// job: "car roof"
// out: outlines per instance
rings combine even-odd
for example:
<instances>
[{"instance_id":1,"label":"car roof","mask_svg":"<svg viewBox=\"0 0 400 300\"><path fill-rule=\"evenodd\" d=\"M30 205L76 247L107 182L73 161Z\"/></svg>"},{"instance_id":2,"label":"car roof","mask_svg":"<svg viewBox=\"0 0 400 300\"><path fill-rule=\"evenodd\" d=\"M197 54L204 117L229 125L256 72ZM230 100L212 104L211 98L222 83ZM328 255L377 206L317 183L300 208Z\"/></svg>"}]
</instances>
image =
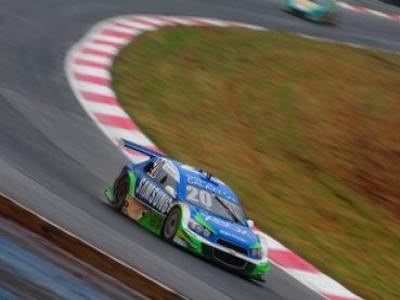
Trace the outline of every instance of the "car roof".
<instances>
[{"instance_id":1,"label":"car roof","mask_svg":"<svg viewBox=\"0 0 400 300\"><path fill-rule=\"evenodd\" d=\"M179 170L180 180L180 190L178 190L178 195L185 197L186 195L186 185L193 185L198 187L209 191L216 194L221 197L235 204L239 204L239 200L236 194L231 190L229 186L214 176L208 177L208 174L204 171L171 159L167 159Z\"/></svg>"}]
</instances>

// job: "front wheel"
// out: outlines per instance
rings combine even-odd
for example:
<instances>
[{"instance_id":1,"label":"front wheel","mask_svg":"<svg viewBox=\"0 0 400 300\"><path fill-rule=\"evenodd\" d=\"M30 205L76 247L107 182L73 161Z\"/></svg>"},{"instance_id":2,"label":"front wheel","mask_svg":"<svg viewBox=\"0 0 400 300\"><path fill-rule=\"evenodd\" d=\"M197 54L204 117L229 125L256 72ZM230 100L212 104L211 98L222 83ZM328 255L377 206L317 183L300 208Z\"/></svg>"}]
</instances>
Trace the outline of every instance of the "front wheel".
<instances>
[{"instance_id":1,"label":"front wheel","mask_svg":"<svg viewBox=\"0 0 400 300\"><path fill-rule=\"evenodd\" d=\"M162 230L162 236L165 240L170 241L172 241L178 229L180 221L181 221L181 213L179 208L173 208L167 216L164 222Z\"/></svg>"}]
</instances>

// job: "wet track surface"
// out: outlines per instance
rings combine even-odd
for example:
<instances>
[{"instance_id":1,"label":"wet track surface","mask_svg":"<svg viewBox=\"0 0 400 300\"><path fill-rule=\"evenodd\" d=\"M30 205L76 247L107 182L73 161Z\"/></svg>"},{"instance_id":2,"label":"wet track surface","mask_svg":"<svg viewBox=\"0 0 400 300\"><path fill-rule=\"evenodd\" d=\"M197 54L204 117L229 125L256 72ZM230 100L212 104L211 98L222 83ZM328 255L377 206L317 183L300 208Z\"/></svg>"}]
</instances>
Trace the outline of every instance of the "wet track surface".
<instances>
[{"instance_id":1,"label":"wet track surface","mask_svg":"<svg viewBox=\"0 0 400 300\"><path fill-rule=\"evenodd\" d=\"M91 121L75 99L67 83L64 72L64 58L69 48L95 23L105 18L121 14L158 14L193 15L226 19L256 24L284 31L292 31L396 51L400 51L400 22L394 22L381 18L344 11L339 26L322 26L288 15L280 10L280 2L255 0L238 1L218 0L187 1L183 0L138 0L58 1L0 0L0 109L0 190L59 225L69 230L96 246L193 299L316 299L320 297L274 267L265 284L256 283L242 279L200 259L164 243L114 211L101 202L103 189L112 180L126 160Z\"/></svg>"},{"instance_id":2,"label":"wet track surface","mask_svg":"<svg viewBox=\"0 0 400 300\"><path fill-rule=\"evenodd\" d=\"M0 219L0 299L30 299L34 298L45 299L93 299L100 300L123 299L145 299L138 294L111 278L91 267L78 261L59 249L54 247L41 237L37 236L10 222Z\"/></svg>"}]
</instances>

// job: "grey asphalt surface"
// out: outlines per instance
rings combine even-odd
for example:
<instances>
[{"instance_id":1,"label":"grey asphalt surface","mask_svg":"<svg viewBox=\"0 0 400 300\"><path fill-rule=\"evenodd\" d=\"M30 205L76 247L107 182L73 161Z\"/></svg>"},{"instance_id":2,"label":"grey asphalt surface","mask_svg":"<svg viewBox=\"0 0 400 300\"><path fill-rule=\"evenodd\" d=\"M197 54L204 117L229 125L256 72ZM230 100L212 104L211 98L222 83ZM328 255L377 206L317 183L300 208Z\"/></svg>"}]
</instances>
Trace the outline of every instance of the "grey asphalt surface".
<instances>
[{"instance_id":1,"label":"grey asphalt surface","mask_svg":"<svg viewBox=\"0 0 400 300\"><path fill-rule=\"evenodd\" d=\"M103 189L117 174L126 160L91 121L75 99L67 83L64 72L64 59L67 51L93 24L103 19L120 14L152 14L193 15L226 19L256 24L284 31L293 31L396 51L400 51L400 24L376 17L344 11L341 24L335 27L317 25L281 12L279 3L272 0L112 0L68 0L0 0L0 190L33 210L105 251L193 299L320 299L317 295L292 279L278 268L273 268L265 285L245 280L163 242L142 229L101 202Z\"/></svg>"}]
</instances>

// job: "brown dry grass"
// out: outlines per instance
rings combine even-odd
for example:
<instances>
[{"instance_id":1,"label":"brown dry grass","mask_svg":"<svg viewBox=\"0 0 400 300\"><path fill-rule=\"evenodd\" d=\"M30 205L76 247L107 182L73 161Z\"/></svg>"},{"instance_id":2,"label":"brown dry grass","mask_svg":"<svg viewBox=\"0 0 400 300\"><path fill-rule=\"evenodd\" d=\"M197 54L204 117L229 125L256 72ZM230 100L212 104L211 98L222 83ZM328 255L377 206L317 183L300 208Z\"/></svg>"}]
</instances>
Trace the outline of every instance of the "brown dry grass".
<instances>
[{"instance_id":1,"label":"brown dry grass","mask_svg":"<svg viewBox=\"0 0 400 300\"><path fill-rule=\"evenodd\" d=\"M400 58L395 55L314 41L275 32L257 32L243 29L189 28L166 28L141 37L122 52L113 68L114 86L126 110L148 135L168 154L194 165L205 167L231 185L240 197L250 216L262 228L362 296L373 299L396 299L400 297L398 282L400 273Z\"/></svg>"}]
</instances>

